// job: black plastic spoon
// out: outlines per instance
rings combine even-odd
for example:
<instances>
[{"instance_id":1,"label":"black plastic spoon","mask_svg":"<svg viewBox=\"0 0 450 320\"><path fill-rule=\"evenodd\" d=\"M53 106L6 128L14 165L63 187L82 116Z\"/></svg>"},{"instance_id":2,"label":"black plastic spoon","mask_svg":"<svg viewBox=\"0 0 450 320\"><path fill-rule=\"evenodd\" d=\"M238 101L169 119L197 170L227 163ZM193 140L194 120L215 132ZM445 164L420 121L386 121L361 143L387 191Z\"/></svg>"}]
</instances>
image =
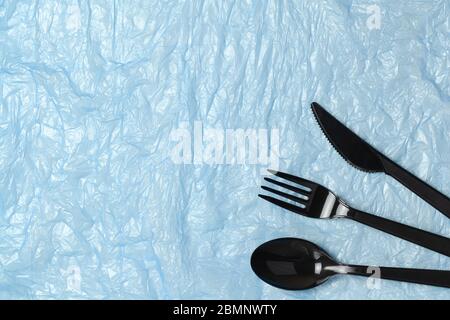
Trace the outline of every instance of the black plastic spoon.
<instances>
[{"instance_id":1,"label":"black plastic spoon","mask_svg":"<svg viewBox=\"0 0 450 320\"><path fill-rule=\"evenodd\" d=\"M331 258L329 254L315 244L305 240L293 238L281 238L266 242L257 248L253 253L251 259L251 266L253 270L260 279L271 285L282 289L293 290L302 290L312 288L323 283L330 277L337 274L348 274L369 277L373 276L385 279L437 286L450 288L450 271L415 269L383 267L374 267L342 264L335 261Z\"/></svg>"}]
</instances>

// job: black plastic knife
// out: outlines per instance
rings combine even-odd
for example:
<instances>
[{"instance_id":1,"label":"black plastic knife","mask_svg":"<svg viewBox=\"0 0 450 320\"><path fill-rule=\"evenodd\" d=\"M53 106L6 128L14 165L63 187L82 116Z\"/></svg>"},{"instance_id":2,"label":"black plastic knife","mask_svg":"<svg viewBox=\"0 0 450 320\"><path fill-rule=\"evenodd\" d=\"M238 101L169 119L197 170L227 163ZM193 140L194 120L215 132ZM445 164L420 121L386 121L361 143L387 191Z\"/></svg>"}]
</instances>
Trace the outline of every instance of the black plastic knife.
<instances>
[{"instance_id":1,"label":"black plastic knife","mask_svg":"<svg viewBox=\"0 0 450 320\"><path fill-rule=\"evenodd\" d=\"M316 119L325 135L329 141L343 158L358 169L369 172L383 172L393 177L416 194L435 208L450 218L450 199L440 192L398 165L381 153L367 143L335 118L316 102L313 102L311 106Z\"/></svg>"}]
</instances>

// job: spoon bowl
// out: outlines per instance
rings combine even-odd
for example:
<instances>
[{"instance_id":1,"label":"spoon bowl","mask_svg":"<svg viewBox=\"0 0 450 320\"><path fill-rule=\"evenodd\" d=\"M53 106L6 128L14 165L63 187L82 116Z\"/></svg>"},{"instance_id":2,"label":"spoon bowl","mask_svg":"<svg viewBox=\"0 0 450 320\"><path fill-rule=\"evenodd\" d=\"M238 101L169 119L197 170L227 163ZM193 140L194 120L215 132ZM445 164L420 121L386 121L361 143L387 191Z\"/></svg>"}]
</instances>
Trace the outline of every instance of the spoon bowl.
<instances>
[{"instance_id":1,"label":"spoon bowl","mask_svg":"<svg viewBox=\"0 0 450 320\"><path fill-rule=\"evenodd\" d=\"M253 253L251 259L251 266L256 275L265 282L271 285L282 289L291 290L300 290L312 288L326 281L332 274L325 269L328 267L339 264L333 261L325 251L313 243L302 239L290 238L282 238L269 241L258 247Z\"/></svg>"}]
</instances>

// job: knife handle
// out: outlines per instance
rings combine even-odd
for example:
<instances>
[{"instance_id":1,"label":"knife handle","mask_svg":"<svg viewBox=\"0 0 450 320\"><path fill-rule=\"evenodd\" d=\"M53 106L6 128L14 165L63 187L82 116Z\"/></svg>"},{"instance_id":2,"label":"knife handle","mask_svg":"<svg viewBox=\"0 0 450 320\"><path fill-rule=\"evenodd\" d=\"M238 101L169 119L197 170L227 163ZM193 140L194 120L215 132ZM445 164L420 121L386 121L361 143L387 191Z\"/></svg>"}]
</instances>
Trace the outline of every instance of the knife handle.
<instances>
[{"instance_id":1,"label":"knife handle","mask_svg":"<svg viewBox=\"0 0 450 320\"><path fill-rule=\"evenodd\" d=\"M348 218L390 234L434 251L450 257L450 239L436 234L406 225L371 214L351 208L347 215Z\"/></svg>"},{"instance_id":2,"label":"knife handle","mask_svg":"<svg viewBox=\"0 0 450 320\"><path fill-rule=\"evenodd\" d=\"M401 167L391 160L383 155L379 154L380 158L382 162L386 173L393 177L424 200L434 207L436 209L444 214L450 219L450 199L446 196L409 172Z\"/></svg>"}]
</instances>

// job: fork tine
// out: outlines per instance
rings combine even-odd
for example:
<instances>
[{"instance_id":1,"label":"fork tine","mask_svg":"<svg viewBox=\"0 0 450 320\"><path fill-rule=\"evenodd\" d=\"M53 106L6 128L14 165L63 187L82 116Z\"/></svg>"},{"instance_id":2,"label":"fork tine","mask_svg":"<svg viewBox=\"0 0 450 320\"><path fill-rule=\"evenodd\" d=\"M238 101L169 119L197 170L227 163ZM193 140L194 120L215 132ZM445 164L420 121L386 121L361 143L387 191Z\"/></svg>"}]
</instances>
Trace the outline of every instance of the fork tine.
<instances>
[{"instance_id":1,"label":"fork tine","mask_svg":"<svg viewBox=\"0 0 450 320\"><path fill-rule=\"evenodd\" d=\"M305 210L302 208L291 204L272 197L260 194L258 194L259 197L265 200L283 208L289 210L298 214L305 215Z\"/></svg>"},{"instance_id":2,"label":"fork tine","mask_svg":"<svg viewBox=\"0 0 450 320\"><path fill-rule=\"evenodd\" d=\"M282 192L269 187L263 186L261 186L262 189L267 191L273 193L291 200L302 204L305 205L307 204L307 200Z\"/></svg>"},{"instance_id":3,"label":"fork tine","mask_svg":"<svg viewBox=\"0 0 450 320\"><path fill-rule=\"evenodd\" d=\"M317 185L313 182L308 180L289 174L282 172L269 169L268 170L269 172L274 175L296 183L307 187L311 189L311 190Z\"/></svg>"},{"instance_id":4,"label":"fork tine","mask_svg":"<svg viewBox=\"0 0 450 320\"><path fill-rule=\"evenodd\" d=\"M266 177L265 176L264 180L279 186L290 190L303 195L306 196L307 196L311 193L310 192L303 189L298 188L276 180Z\"/></svg>"}]
</instances>

